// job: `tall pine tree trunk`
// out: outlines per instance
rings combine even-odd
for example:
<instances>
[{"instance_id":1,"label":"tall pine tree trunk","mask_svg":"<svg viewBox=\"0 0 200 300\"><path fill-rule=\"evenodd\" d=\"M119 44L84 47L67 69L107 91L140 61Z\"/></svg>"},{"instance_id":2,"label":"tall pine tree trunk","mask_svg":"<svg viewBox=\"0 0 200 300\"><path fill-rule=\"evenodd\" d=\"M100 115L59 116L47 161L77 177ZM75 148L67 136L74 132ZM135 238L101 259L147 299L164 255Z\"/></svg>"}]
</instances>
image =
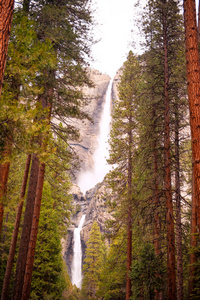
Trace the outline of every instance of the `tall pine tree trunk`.
<instances>
[{"instance_id":1,"label":"tall pine tree trunk","mask_svg":"<svg viewBox=\"0 0 200 300\"><path fill-rule=\"evenodd\" d=\"M8 257L6 270L4 278L3 286L1 296L1 300L7 300L8 298L9 286L12 269L14 258L17 241L22 211L25 194L27 184L29 169L30 167L31 155L30 153L27 157L26 163L23 180L21 189L20 198L20 202L18 206L15 223L13 233L11 244Z\"/></svg>"},{"instance_id":2,"label":"tall pine tree trunk","mask_svg":"<svg viewBox=\"0 0 200 300\"><path fill-rule=\"evenodd\" d=\"M175 112L175 186L176 208L176 236L177 258L177 300L182 300L183 298L183 262L182 243L182 232L181 211L181 204L180 183L180 170L179 139L179 124L178 107L178 103L176 103Z\"/></svg>"},{"instance_id":3,"label":"tall pine tree trunk","mask_svg":"<svg viewBox=\"0 0 200 300\"><path fill-rule=\"evenodd\" d=\"M155 254L158 255L160 254L160 248L159 241L160 235L159 227L160 225L158 208L159 210L159 192L158 175L159 177L158 170L158 153L157 146L156 137L154 138L153 147L153 154L154 172L154 196L153 194L154 200L155 211L154 220L154 242ZM153 120L154 120L153 124L154 130L156 127L156 110L154 106L153 108ZM154 97L153 95L152 100Z\"/></svg>"},{"instance_id":4,"label":"tall pine tree trunk","mask_svg":"<svg viewBox=\"0 0 200 300\"><path fill-rule=\"evenodd\" d=\"M1 94L2 86L4 74L6 63L7 57L7 53L8 45L10 34L12 20L14 5L14 0L1 0L0 3L0 96Z\"/></svg>"},{"instance_id":5,"label":"tall pine tree trunk","mask_svg":"<svg viewBox=\"0 0 200 300\"><path fill-rule=\"evenodd\" d=\"M34 208L33 218L29 246L27 258L25 275L24 279L24 283L23 287L22 296L21 300L28 300L30 295L31 283L32 274L34 258L36 244L38 229L39 220L41 204L43 186L44 180L45 169L45 165L46 164L42 163L40 165L38 179L36 195L35 203Z\"/></svg>"},{"instance_id":6,"label":"tall pine tree trunk","mask_svg":"<svg viewBox=\"0 0 200 300\"><path fill-rule=\"evenodd\" d=\"M200 227L200 167L200 67L199 60L198 43L198 39L196 19L196 15L195 0L184 0L184 10L185 32L186 58L187 79L188 89L188 95L190 115L191 136L192 146L192 155L194 170L194 187L195 195L197 210L197 223Z\"/></svg>"},{"instance_id":7,"label":"tall pine tree trunk","mask_svg":"<svg viewBox=\"0 0 200 300\"><path fill-rule=\"evenodd\" d=\"M175 237L174 230L173 207L172 199L171 178L171 170L170 147L170 130L169 125L170 121L169 114L169 78L168 55L168 38L167 33L166 16L163 12L163 27L164 49L164 102L165 114L164 119L165 117L164 134L164 154L165 174L164 187L165 185L166 207L166 211L167 233L167 289L168 299L176 299L176 282L175 261Z\"/></svg>"},{"instance_id":8,"label":"tall pine tree trunk","mask_svg":"<svg viewBox=\"0 0 200 300\"><path fill-rule=\"evenodd\" d=\"M193 174L193 186L192 209L191 232L191 246L193 249L196 245L196 239L195 235L196 231L196 224L199 228L200 224L199 212L200 204L200 66L199 62L198 41L198 36L196 20L196 13L195 0L184 0L184 12L185 34L186 56L187 83L188 85L188 95L190 115L191 137L192 146ZM191 280L190 278L189 291L191 295L194 285L194 279L195 269L193 264L196 260L195 254L190 254L190 264L191 262L190 270ZM197 212L196 214L195 209Z\"/></svg>"},{"instance_id":9,"label":"tall pine tree trunk","mask_svg":"<svg viewBox=\"0 0 200 300\"><path fill-rule=\"evenodd\" d=\"M27 256L30 237L32 221L33 215L37 184L39 168L39 162L37 154L33 154L32 157L32 164L30 174L29 185L27 197L26 202L26 207L25 211L24 218L22 233L20 241L20 245L18 254L16 270L14 286L13 293L13 299L17 300L21 300L23 285L24 277L26 266L26 262Z\"/></svg>"},{"instance_id":10,"label":"tall pine tree trunk","mask_svg":"<svg viewBox=\"0 0 200 300\"><path fill-rule=\"evenodd\" d=\"M39 219L41 206L42 194L44 181L45 169L45 163L41 162L39 168L35 200L34 205L34 209L32 219L31 229L27 255L26 258L26 266L24 274L22 294L22 299L29 299L31 286L32 273L34 261L34 257L37 238L38 230ZM43 109L48 109L48 115L45 117L49 125L50 123L52 107L53 91L52 81L55 77L55 71L47 71L49 80L46 85L47 89L44 94L40 96L40 100ZM46 143L42 142L42 136L41 139L41 144L45 152L46 149Z\"/></svg>"},{"instance_id":11,"label":"tall pine tree trunk","mask_svg":"<svg viewBox=\"0 0 200 300\"><path fill-rule=\"evenodd\" d=\"M132 260L132 150L131 152L132 146L132 132L130 128L130 130L128 134L129 136L129 146L128 165L128 211L127 230L127 266L126 285L126 300L129 300L131 296L131 281L130 276ZM129 119L130 127L131 128L132 118L131 116Z\"/></svg>"},{"instance_id":12,"label":"tall pine tree trunk","mask_svg":"<svg viewBox=\"0 0 200 300\"><path fill-rule=\"evenodd\" d=\"M160 226L159 217L159 211L158 213L159 205L159 197L158 178L158 155L156 147L156 142L154 142L153 159L154 157L154 204L155 208L154 223L154 243L155 253L156 255L160 255L160 245L159 238L160 240L160 235L159 224ZM155 290L155 295L154 299L157 300L161 299L160 298L160 294L159 291ZM160 275L161 274L157 274L158 278Z\"/></svg>"}]
</instances>

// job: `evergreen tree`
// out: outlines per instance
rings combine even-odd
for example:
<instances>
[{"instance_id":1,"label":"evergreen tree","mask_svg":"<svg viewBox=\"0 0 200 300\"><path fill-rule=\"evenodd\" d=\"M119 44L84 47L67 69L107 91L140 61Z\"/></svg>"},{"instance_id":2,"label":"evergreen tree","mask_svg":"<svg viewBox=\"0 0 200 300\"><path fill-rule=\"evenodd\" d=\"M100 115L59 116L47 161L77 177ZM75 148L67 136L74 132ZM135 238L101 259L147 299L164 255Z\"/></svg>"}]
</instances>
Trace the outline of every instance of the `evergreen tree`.
<instances>
[{"instance_id":1,"label":"evergreen tree","mask_svg":"<svg viewBox=\"0 0 200 300\"><path fill-rule=\"evenodd\" d=\"M163 184L161 187L165 195L167 234L167 246L168 252L167 256L168 270L168 286L169 298L176 299L175 258L175 243L173 207L172 174L173 163L172 158L173 148L172 141L175 140L175 159L176 163L175 170L176 177L177 215L177 239L178 259L178 287L177 291L179 299L183 299L183 272L181 269L183 264L179 262L182 258L181 244L182 240L181 236L180 181L179 152L179 143L181 128L180 123L184 115L182 110L185 106L183 99L185 93L184 88L185 84L184 79L184 71L177 71L177 65L184 63L183 54L183 39L182 22L177 1L148 1L148 8L147 17L144 23L144 31L146 35L146 44L148 49L145 55L147 59L145 60L146 68L144 67L150 75L147 78L147 87L150 88L149 101L151 124L150 130L153 130L153 136L154 142L150 136L151 149L154 151L154 170L158 170L158 167L165 168L161 180L158 181L159 177L155 177L155 182ZM161 159L159 165L157 160L159 152L161 153ZM156 184L154 189L157 190L158 184ZM163 148L163 152L157 150ZM156 200L156 205L158 208L158 201ZM155 130L152 126L156 124ZM157 191L154 195L158 195Z\"/></svg>"},{"instance_id":2,"label":"evergreen tree","mask_svg":"<svg viewBox=\"0 0 200 300\"><path fill-rule=\"evenodd\" d=\"M108 252L105 258L104 265L100 277L100 282L98 295L104 299L108 300L108 299L112 300L116 299L117 300L121 300L125 299L126 295L126 272L127 274L126 265L126 259L127 253L126 244L123 242L126 237L126 228L121 228L116 237L112 237L112 242L108 249Z\"/></svg>"},{"instance_id":3,"label":"evergreen tree","mask_svg":"<svg viewBox=\"0 0 200 300\"><path fill-rule=\"evenodd\" d=\"M113 193L118 195L116 201L118 201L120 206L118 210L120 215L117 219L117 223L121 216L120 224L126 224L127 228L127 274L126 299L130 299L131 293L131 281L129 275L131 269L132 253L132 209L136 203L134 203L134 189L133 185L134 169L133 170L136 145L136 117L135 113L136 109L135 100L139 75L140 77L139 68L139 64L136 58L130 50L127 60L124 64L122 70L122 74L120 78L120 82L118 88L119 98L115 103L114 110L112 116L113 119L111 132L110 145L111 146L109 163L118 165L109 175L110 184L113 189ZM121 184L119 186L116 182L120 180Z\"/></svg>"},{"instance_id":4,"label":"evergreen tree","mask_svg":"<svg viewBox=\"0 0 200 300\"><path fill-rule=\"evenodd\" d=\"M161 259L160 257L156 255L152 246L150 243L145 243L139 254L138 252L138 258L133 260L131 275L133 282L134 289L133 290L133 299L141 298L146 300L147 299L155 299L156 291L159 291L163 285L164 278L163 275L164 271ZM161 276L157 276L158 273Z\"/></svg>"},{"instance_id":5,"label":"evergreen tree","mask_svg":"<svg viewBox=\"0 0 200 300\"><path fill-rule=\"evenodd\" d=\"M196 18L196 10L195 1L191 0L184 0L184 11L185 33L186 60L188 96L190 115L191 136L192 150L193 177L194 186L193 188L192 207L192 223L191 230L192 232L191 245L193 249L196 245L195 235L196 229L196 224L198 227L198 232L199 230L199 185L200 172L199 155L200 155L199 150L200 137L199 124L199 108L200 74L199 54L198 47L198 36ZM194 268L196 259L195 255L191 255L191 261L194 265L190 269L190 293L192 293L195 287L194 282L195 268ZM195 212L197 207L197 214Z\"/></svg>"},{"instance_id":6,"label":"evergreen tree","mask_svg":"<svg viewBox=\"0 0 200 300\"><path fill-rule=\"evenodd\" d=\"M89 238L86 244L87 245L86 252L86 256L84 260L83 272L84 274L82 289L82 292L84 299L98 299L97 292L98 294L99 286L100 276L103 265L104 257L104 249L100 231L99 227L96 221L92 225Z\"/></svg>"}]
</instances>

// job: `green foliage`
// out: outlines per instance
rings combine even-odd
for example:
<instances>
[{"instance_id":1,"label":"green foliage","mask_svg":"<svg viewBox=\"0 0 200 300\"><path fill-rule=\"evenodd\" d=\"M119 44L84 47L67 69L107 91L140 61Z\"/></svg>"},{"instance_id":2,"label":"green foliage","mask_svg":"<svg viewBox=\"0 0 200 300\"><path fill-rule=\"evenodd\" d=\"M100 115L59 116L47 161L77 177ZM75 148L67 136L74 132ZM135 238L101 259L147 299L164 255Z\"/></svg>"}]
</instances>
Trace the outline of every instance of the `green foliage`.
<instances>
[{"instance_id":1,"label":"green foliage","mask_svg":"<svg viewBox=\"0 0 200 300\"><path fill-rule=\"evenodd\" d=\"M49 184L45 183L43 191L43 203L41 211L37 244L34 263L34 269L32 279L32 288L31 299L59 299L64 289L65 285L64 279L62 274L63 268L61 253L61 245L60 238L61 238L58 225L58 212L54 208L54 198L52 197L51 190Z\"/></svg>"},{"instance_id":2,"label":"green foliage","mask_svg":"<svg viewBox=\"0 0 200 300\"><path fill-rule=\"evenodd\" d=\"M141 297L146 300L149 299L154 299L155 291L161 291L163 287L165 279L165 272L161 258L156 255L154 248L151 243L144 243L143 247L138 255L137 259L134 259L132 263L131 280L132 278L133 285L132 292L133 290L133 295L132 299L137 299Z\"/></svg>"},{"instance_id":3,"label":"green foliage","mask_svg":"<svg viewBox=\"0 0 200 300\"><path fill-rule=\"evenodd\" d=\"M84 262L83 271L84 275L82 289L82 294L85 300L86 299L98 299L97 292L98 294L99 286L100 276L103 265L104 257L105 256L103 244L99 227L96 221L93 224L91 229L89 238L87 242L86 255Z\"/></svg>"},{"instance_id":4,"label":"green foliage","mask_svg":"<svg viewBox=\"0 0 200 300\"><path fill-rule=\"evenodd\" d=\"M21 148L29 152L33 146L32 139L48 129L46 122L37 123L32 120L40 119L46 112L42 112L40 107L37 103L37 96L42 93L42 88L39 88L37 81L38 74L40 74L44 67L55 65L56 59L50 41L46 39L43 43L38 40L34 27L35 23L32 21L19 10L14 13L13 22L8 52L8 58L5 73L2 94L0 100L0 105L1 135L3 135L2 140L7 136Z\"/></svg>"},{"instance_id":5,"label":"green foliage","mask_svg":"<svg viewBox=\"0 0 200 300\"><path fill-rule=\"evenodd\" d=\"M117 237L113 239L109 249L108 248L108 253L105 259L104 266L101 273L101 278L100 282L98 295L106 300L111 299L121 300L125 299L126 276L126 244L124 241L124 232L121 230Z\"/></svg>"}]
</instances>

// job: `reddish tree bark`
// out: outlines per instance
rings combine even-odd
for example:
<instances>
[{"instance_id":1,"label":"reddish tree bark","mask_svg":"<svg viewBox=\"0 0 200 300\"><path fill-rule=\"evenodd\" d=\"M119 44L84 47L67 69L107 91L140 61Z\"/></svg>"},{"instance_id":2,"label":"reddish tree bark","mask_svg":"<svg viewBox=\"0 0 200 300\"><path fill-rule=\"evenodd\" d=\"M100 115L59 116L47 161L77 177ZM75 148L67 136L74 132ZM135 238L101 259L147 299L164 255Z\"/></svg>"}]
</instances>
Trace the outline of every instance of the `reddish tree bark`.
<instances>
[{"instance_id":1,"label":"reddish tree bark","mask_svg":"<svg viewBox=\"0 0 200 300\"><path fill-rule=\"evenodd\" d=\"M27 184L29 169L30 167L31 155L30 153L27 157L26 163L23 180L21 189L20 198L20 202L18 206L15 223L12 238L11 244L8 257L6 270L4 278L3 287L2 289L1 300L7 300L8 298L9 286L11 274L14 258L17 241L18 234L22 211L25 194Z\"/></svg>"},{"instance_id":2,"label":"reddish tree bark","mask_svg":"<svg viewBox=\"0 0 200 300\"><path fill-rule=\"evenodd\" d=\"M26 266L26 260L27 256L30 237L32 221L33 215L37 184L39 168L39 162L38 158L36 154L32 154L32 164L30 174L29 185L27 197L26 202L26 208L25 210L23 226L18 255L17 262L15 279L13 293L13 299L17 300L21 300L23 285L24 277Z\"/></svg>"},{"instance_id":3,"label":"reddish tree bark","mask_svg":"<svg viewBox=\"0 0 200 300\"><path fill-rule=\"evenodd\" d=\"M199 206L200 198L200 67L199 60L198 43L198 39L196 19L196 15L195 0L184 0L184 11L185 33L186 57L187 83L188 87L188 95L190 115L191 136L192 148L192 155L194 174L194 185L195 197L197 209L197 223L200 227L200 204Z\"/></svg>"},{"instance_id":4,"label":"reddish tree bark","mask_svg":"<svg viewBox=\"0 0 200 300\"><path fill-rule=\"evenodd\" d=\"M5 160L5 162L0 165L0 236L1 234L2 226L3 222L3 218L4 210L3 200L6 195L7 191L7 186L9 171L10 165L9 158L11 154L12 141L7 137L5 140L5 144L3 152L1 154L2 160ZM7 160L9 161L6 161Z\"/></svg>"},{"instance_id":5,"label":"reddish tree bark","mask_svg":"<svg viewBox=\"0 0 200 300\"><path fill-rule=\"evenodd\" d=\"M1 94L2 86L5 68L7 56L8 43L9 41L11 27L13 12L14 4L14 0L1 0L0 5L0 96Z\"/></svg>"},{"instance_id":6,"label":"reddish tree bark","mask_svg":"<svg viewBox=\"0 0 200 300\"><path fill-rule=\"evenodd\" d=\"M164 128L164 154L165 176L164 185L165 189L166 203L166 212L167 234L167 289L168 299L176 299L176 282L175 261L175 238L174 229L173 208L172 199L171 178L171 174L170 143L170 130L169 125L170 121L169 114L169 78L168 55L168 40L167 31L166 16L163 12L163 27L164 49L164 102L165 114L164 119L165 123Z\"/></svg>"},{"instance_id":7,"label":"reddish tree bark","mask_svg":"<svg viewBox=\"0 0 200 300\"><path fill-rule=\"evenodd\" d=\"M194 176L192 173L192 204L191 223L191 237L190 241L191 249L194 249L197 245L197 212L195 195L194 188ZM195 268L194 264L197 260L197 259L196 255L192 252L190 254L190 258L189 277L189 295L191 295L194 287L195 272ZM193 173L193 170L192 171Z\"/></svg>"},{"instance_id":8,"label":"reddish tree bark","mask_svg":"<svg viewBox=\"0 0 200 300\"><path fill-rule=\"evenodd\" d=\"M154 224L154 243L155 251L156 255L159 255L160 253L159 236L160 238L159 225L159 215L158 211L159 203L159 197L158 178L158 156L156 146L156 141L154 144L154 203L155 207Z\"/></svg>"},{"instance_id":9,"label":"reddish tree bark","mask_svg":"<svg viewBox=\"0 0 200 300\"><path fill-rule=\"evenodd\" d=\"M39 170L38 181L34 209L31 233L27 258L26 269L25 273L23 289L22 294L22 300L28 300L30 295L31 283L32 274L34 258L37 237L39 220L41 204L43 186L44 180L45 168L45 164L41 163Z\"/></svg>"}]
</instances>

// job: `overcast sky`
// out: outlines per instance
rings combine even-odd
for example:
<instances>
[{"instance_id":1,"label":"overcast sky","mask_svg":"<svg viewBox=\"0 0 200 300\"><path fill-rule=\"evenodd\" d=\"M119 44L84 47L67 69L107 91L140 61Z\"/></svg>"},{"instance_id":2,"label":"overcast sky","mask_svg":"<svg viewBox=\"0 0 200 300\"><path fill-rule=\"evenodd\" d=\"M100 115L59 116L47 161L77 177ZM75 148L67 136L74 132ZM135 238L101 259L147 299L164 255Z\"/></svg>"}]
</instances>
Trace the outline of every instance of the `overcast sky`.
<instances>
[{"instance_id":1,"label":"overcast sky","mask_svg":"<svg viewBox=\"0 0 200 300\"><path fill-rule=\"evenodd\" d=\"M141 38L139 34L138 27L135 22L140 18L139 12L142 10L134 5L139 1L135 0L92 0L93 6L96 11L94 15L95 19L98 24L95 28L95 39L101 40L97 44L92 47L92 54L95 61L90 65L94 68L113 77L117 71L121 66L126 59L129 50L131 50L135 53L141 52L141 48L139 45ZM147 0L140 0L140 6L143 7ZM134 41L135 45L132 45Z\"/></svg>"}]
</instances>

